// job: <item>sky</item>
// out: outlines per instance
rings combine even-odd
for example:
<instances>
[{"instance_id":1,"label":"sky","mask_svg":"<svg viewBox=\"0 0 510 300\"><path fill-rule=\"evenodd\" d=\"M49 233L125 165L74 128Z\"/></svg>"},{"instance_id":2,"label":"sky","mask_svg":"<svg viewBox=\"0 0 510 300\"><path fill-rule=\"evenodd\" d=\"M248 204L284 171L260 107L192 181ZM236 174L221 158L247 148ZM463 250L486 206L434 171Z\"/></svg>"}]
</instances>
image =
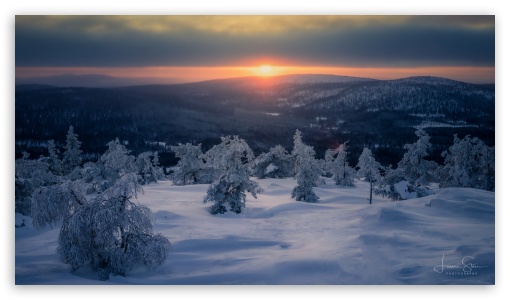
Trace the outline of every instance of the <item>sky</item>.
<instances>
[{"instance_id":1,"label":"sky","mask_svg":"<svg viewBox=\"0 0 510 300\"><path fill-rule=\"evenodd\" d=\"M288 74L329 74L386 79L427 75L444 77L474 83L495 83L495 17L491 15L438 15L428 16L322 15L318 16L260 15L206 15L192 16L186 15L144 16L122 15L105 16L47 15L17 15L15 19L15 74L19 78L72 74L99 74L117 77L165 79L169 82L186 82L245 76L270 76Z\"/></svg>"}]
</instances>

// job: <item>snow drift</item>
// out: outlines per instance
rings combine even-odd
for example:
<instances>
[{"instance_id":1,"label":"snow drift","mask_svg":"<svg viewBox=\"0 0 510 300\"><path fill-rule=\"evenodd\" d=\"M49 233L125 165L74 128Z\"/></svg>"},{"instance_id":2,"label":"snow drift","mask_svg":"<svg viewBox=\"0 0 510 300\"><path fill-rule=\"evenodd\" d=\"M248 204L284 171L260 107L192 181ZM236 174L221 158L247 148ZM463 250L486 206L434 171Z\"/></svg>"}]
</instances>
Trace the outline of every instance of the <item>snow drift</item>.
<instances>
[{"instance_id":1,"label":"snow drift","mask_svg":"<svg viewBox=\"0 0 510 300\"><path fill-rule=\"evenodd\" d=\"M495 284L495 256L494 193L475 189L463 188L451 188L439 190L433 195L422 198L395 202L375 196L372 205L368 204L368 182L356 182L356 187L338 188L331 179L326 179L326 184L313 188L320 200L316 203L297 202L291 198L291 191L297 182L292 179L265 179L257 181L264 191L256 199L248 195L245 210L240 214L229 213L213 216L208 211L209 205L202 202L208 185L174 186L169 180L146 186L136 201L152 209L154 220L154 231L160 232L169 239L173 247L173 252L162 266L152 271L136 267L126 277L112 276L108 282L97 281L89 270L80 269L72 274L69 266L60 261L56 251L59 229L55 228L37 232L32 226L30 218L16 214L15 284Z\"/></svg>"}]
</instances>

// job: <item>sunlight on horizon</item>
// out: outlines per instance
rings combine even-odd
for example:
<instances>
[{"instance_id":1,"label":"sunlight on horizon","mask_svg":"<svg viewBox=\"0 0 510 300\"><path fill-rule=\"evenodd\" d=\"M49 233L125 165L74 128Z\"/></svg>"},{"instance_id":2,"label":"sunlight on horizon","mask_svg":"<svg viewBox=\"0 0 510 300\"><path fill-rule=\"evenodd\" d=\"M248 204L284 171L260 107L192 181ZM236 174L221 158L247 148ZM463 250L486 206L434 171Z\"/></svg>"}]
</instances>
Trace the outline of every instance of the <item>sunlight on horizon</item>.
<instances>
[{"instance_id":1,"label":"sunlight on horizon","mask_svg":"<svg viewBox=\"0 0 510 300\"><path fill-rule=\"evenodd\" d=\"M264 76L273 75L271 74L273 69L271 65L263 65L259 67L259 72L260 70L261 75L266 75Z\"/></svg>"},{"instance_id":2,"label":"sunlight on horizon","mask_svg":"<svg viewBox=\"0 0 510 300\"><path fill-rule=\"evenodd\" d=\"M329 66L295 66L275 65L267 63L262 63L257 65L247 66L165 66L112 68L104 67L16 67L15 72L17 78L23 78L57 76L72 74L77 75L102 75L121 78L132 78L152 80L159 83L183 83L209 80L251 76L264 77L269 77L293 74L324 74L389 80L415 76L434 76L472 83L495 83L495 69L491 67L432 67L410 68L372 68Z\"/></svg>"}]
</instances>

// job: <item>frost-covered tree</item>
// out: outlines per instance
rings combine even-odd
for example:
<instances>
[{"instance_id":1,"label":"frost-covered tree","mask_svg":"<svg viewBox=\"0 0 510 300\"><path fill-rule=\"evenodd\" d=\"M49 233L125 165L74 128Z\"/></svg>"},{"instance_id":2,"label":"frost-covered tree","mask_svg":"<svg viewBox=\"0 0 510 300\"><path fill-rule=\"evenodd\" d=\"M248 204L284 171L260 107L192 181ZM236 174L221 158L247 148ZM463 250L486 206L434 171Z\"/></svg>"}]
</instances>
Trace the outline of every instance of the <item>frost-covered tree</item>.
<instances>
[{"instance_id":1,"label":"frost-covered tree","mask_svg":"<svg viewBox=\"0 0 510 300\"><path fill-rule=\"evenodd\" d=\"M48 151L48 156L47 161L49 165L49 170L54 174L58 176L63 174L63 165L62 160L59 159L58 155L59 151L56 147L54 140L49 140L47 145Z\"/></svg>"},{"instance_id":2,"label":"frost-covered tree","mask_svg":"<svg viewBox=\"0 0 510 300\"><path fill-rule=\"evenodd\" d=\"M63 160L64 174L68 174L74 171L75 168L79 167L82 161L81 156L82 151L80 148L82 143L78 139L78 135L74 133L74 129L73 126L70 126L66 138L66 143L64 147L65 150L63 154Z\"/></svg>"},{"instance_id":3,"label":"frost-covered tree","mask_svg":"<svg viewBox=\"0 0 510 300\"><path fill-rule=\"evenodd\" d=\"M335 155L338 153L338 149L327 149L325 152L324 159L322 162L323 167L323 171L322 174L327 177L332 177L333 175L332 171L333 167L333 163L335 159Z\"/></svg>"},{"instance_id":4,"label":"frost-covered tree","mask_svg":"<svg viewBox=\"0 0 510 300\"><path fill-rule=\"evenodd\" d=\"M480 148L477 151L479 154L480 163L479 168L477 185L482 189L489 191L495 191L495 147L491 147L487 146L482 142L477 144Z\"/></svg>"},{"instance_id":5,"label":"frost-covered tree","mask_svg":"<svg viewBox=\"0 0 510 300\"><path fill-rule=\"evenodd\" d=\"M337 152L336 156L331 163L330 167L330 171L333 175L332 177L336 185L345 186L354 186L354 180L356 176L356 170L350 166L347 160L347 143L344 143L337 148L335 152Z\"/></svg>"},{"instance_id":6,"label":"frost-covered tree","mask_svg":"<svg viewBox=\"0 0 510 300\"><path fill-rule=\"evenodd\" d=\"M282 146L278 145L272 148L271 148L269 152L260 154L255 160L252 167L253 171L253 175L261 179L266 178L285 178L290 177L294 175L293 164L293 157L287 153L287 152Z\"/></svg>"},{"instance_id":7,"label":"frost-covered tree","mask_svg":"<svg viewBox=\"0 0 510 300\"><path fill-rule=\"evenodd\" d=\"M222 149L222 151L217 151L214 157L217 169L222 170L222 173L217 181L213 182L208 189L207 194L204 198L204 203L210 202L214 203L210 210L211 214L223 214L229 210L240 214L246 203L246 196L245 191L250 192L256 199L256 194L262 191L255 181L250 180L250 175L249 164L254 158L253 152L245 141L237 136L222 137L222 143L215 149Z\"/></svg>"},{"instance_id":8,"label":"frost-covered tree","mask_svg":"<svg viewBox=\"0 0 510 300\"><path fill-rule=\"evenodd\" d=\"M32 194L37 188L52 185L58 183L61 179L50 171L50 166L45 158L33 159L35 160L29 159L29 154L25 152L22 158L15 161L15 211L22 214L30 216L31 214L31 208Z\"/></svg>"},{"instance_id":9,"label":"frost-covered tree","mask_svg":"<svg viewBox=\"0 0 510 300\"><path fill-rule=\"evenodd\" d=\"M439 169L439 185L441 188L450 187L470 187L494 191L495 187L495 151L494 147L489 147L482 141L476 137L472 138L468 135L463 139L459 139L456 134L454 137L454 144L446 151L441 154L445 159L443 167Z\"/></svg>"},{"instance_id":10,"label":"frost-covered tree","mask_svg":"<svg viewBox=\"0 0 510 300\"><path fill-rule=\"evenodd\" d=\"M318 162L315 158L315 152L312 147L307 145L302 142L301 132L297 129L294 136L294 147L292 153L295 160L295 175L298 185L293 188L291 196L297 200L295 201L313 202L317 202L319 198L313 191L313 187L318 184L322 170Z\"/></svg>"},{"instance_id":11,"label":"frost-covered tree","mask_svg":"<svg viewBox=\"0 0 510 300\"><path fill-rule=\"evenodd\" d=\"M357 166L358 170L357 173L359 177L364 177L366 181L370 182L370 194L369 203L372 204L372 196L373 184L379 181L381 177L380 176L380 172L381 166L375 159L372 155L371 149L365 148L360 156Z\"/></svg>"},{"instance_id":12,"label":"frost-covered tree","mask_svg":"<svg viewBox=\"0 0 510 300\"><path fill-rule=\"evenodd\" d=\"M170 147L171 149L180 160L179 161L172 176L173 182L176 185L205 184L209 184L215 181L219 175L217 171L213 167L206 164L204 160L204 155L201 149L201 144L195 145L188 143Z\"/></svg>"},{"instance_id":13,"label":"frost-covered tree","mask_svg":"<svg viewBox=\"0 0 510 300\"><path fill-rule=\"evenodd\" d=\"M60 233L58 251L65 262L71 265L72 269L76 270L83 266L87 265L103 280L108 279L110 274L126 276L127 272L137 265L143 265L150 270L162 264L166 259L171 249L171 244L166 238L159 234L153 234L151 215L150 209L142 205L137 204L131 200L140 189L138 182L138 177L132 173L123 175L110 187L76 212L64 222Z\"/></svg>"},{"instance_id":14,"label":"frost-covered tree","mask_svg":"<svg viewBox=\"0 0 510 300\"><path fill-rule=\"evenodd\" d=\"M66 181L62 183L39 188L34 191L32 198L31 208L33 212L33 226L37 229L41 229L48 225L55 225L71 216L75 212L82 206L86 205L87 201L80 190L79 182Z\"/></svg>"},{"instance_id":15,"label":"frost-covered tree","mask_svg":"<svg viewBox=\"0 0 510 300\"><path fill-rule=\"evenodd\" d=\"M102 280L108 279L110 274L123 276L131 269L137 265L143 265L150 269L162 264L165 260L171 248L169 241L161 235L152 233L151 209L137 204L131 200L140 191L139 178L135 173L118 168L118 176L109 178L117 178L106 189L89 200L82 194L80 181L67 181L61 184L38 188L33 194L32 201L33 223L35 228L39 229L49 225L62 223L58 243L58 252L66 263L70 264L73 271L88 265L98 276ZM119 149L109 152L114 156Z\"/></svg>"},{"instance_id":16,"label":"frost-covered tree","mask_svg":"<svg viewBox=\"0 0 510 300\"><path fill-rule=\"evenodd\" d=\"M403 200L409 197L422 197L427 196L430 182L434 180L434 176L437 164L424 158L427 157L432 146L430 142L430 136L421 129L415 132L419 140L412 144L406 144L404 147L407 151L395 169L387 168L384 178L380 182L380 186L374 190L378 194L395 200Z\"/></svg>"},{"instance_id":17,"label":"frost-covered tree","mask_svg":"<svg viewBox=\"0 0 510 300\"><path fill-rule=\"evenodd\" d=\"M153 152L147 151L148 152L143 152L138 155L135 162L136 166L138 170L137 172L140 177L140 184L147 184L151 183L156 182L164 178L164 174L159 164L158 159L157 152Z\"/></svg>"},{"instance_id":18,"label":"frost-covered tree","mask_svg":"<svg viewBox=\"0 0 510 300\"><path fill-rule=\"evenodd\" d=\"M434 171L437 167L437 163L424 159L429 155L429 151L432 147L430 140L430 136L422 130L418 130L416 133L418 140L412 144L407 144L403 147L408 150L404 155L402 159L397 166L405 180L409 181L412 186L419 187L427 187L430 182L434 179Z\"/></svg>"},{"instance_id":19,"label":"frost-covered tree","mask_svg":"<svg viewBox=\"0 0 510 300\"><path fill-rule=\"evenodd\" d=\"M56 224L63 219L58 242L57 252L61 255L64 262L71 265L73 272L84 266L90 267L102 281L108 279L110 274L126 276L127 272L137 265L142 265L150 269L162 264L166 259L171 249L171 244L166 238L159 234L153 234L152 227L151 212L149 208L135 203L131 200L141 190L135 173L128 173L122 175L113 185L95 197L88 201L71 182L39 189L35 194L33 201L34 219L34 227L41 228L47 225Z\"/></svg>"},{"instance_id":20,"label":"frost-covered tree","mask_svg":"<svg viewBox=\"0 0 510 300\"><path fill-rule=\"evenodd\" d=\"M130 151L116 139L117 140L112 141L107 144L108 148L104 154L100 158L97 163L87 163L83 169L83 177L85 182L91 185L96 192L102 192L110 187L125 174L132 173L136 174L138 170L135 161L135 156L130 155Z\"/></svg>"}]
</instances>

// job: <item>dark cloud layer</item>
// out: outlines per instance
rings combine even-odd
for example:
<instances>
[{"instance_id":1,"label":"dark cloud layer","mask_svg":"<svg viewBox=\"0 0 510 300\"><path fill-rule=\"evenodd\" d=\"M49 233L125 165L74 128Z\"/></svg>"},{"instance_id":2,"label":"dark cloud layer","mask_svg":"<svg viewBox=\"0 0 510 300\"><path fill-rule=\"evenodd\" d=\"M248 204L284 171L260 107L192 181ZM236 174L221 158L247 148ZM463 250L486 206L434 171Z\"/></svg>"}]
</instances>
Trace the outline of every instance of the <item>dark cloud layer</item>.
<instances>
[{"instance_id":1,"label":"dark cloud layer","mask_svg":"<svg viewBox=\"0 0 510 300\"><path fill-rule=\"evenodd\" d=\"M311 23L301 24L286 16L285 22L275 23L275 30L271 30L270 22L278 22L277 16L267 21L267 26L254 28L238 27L252 25L239 22L216 27L198 26L192 17L183 18L186 22L175 22L167 26L159 26L155 19L108 19L110 17L70 17L64 20L42 19L27 17L16 17L15 50L16 67L63 67L67 66L122 67L157 66L213 66L246 65L262 58L271 59L281 64L296 65L306 65L370 67L467 66L495 66L495 41L494 16L418 17L387 17L369 21L353 18L339 21L325 17L322 23L320 17L313 18ZM168 16L161 24L168 24ZM264 17L257 24L264 23Z\"/></svg>"}]
</instances>

